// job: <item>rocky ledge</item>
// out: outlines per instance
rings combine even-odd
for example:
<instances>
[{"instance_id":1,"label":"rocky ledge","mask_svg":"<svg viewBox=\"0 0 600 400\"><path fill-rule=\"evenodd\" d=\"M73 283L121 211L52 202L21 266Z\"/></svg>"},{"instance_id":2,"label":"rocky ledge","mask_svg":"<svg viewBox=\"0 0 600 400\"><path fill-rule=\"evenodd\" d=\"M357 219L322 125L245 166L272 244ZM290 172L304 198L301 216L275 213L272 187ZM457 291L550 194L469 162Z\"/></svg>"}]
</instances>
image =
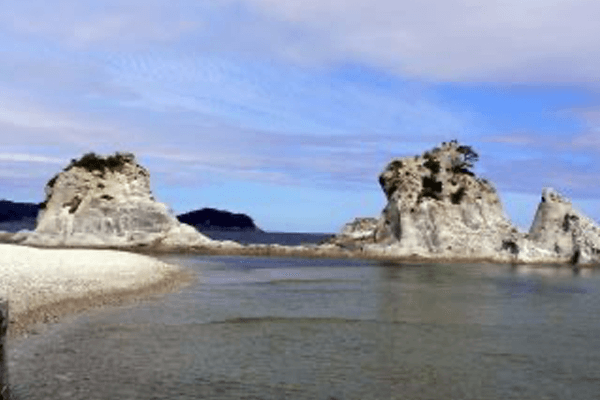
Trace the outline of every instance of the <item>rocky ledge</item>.
<instances>
[{"instance_id":1,"label":"rocky ledge","mask_svg":"<svg viewBox=\"0 0 600 400\"><path fill-rule=\"evenodd\" d=\"M472 148L453 141L416 156L396 159L390 162L378 178L388 202L379 219L362 218L346 225L340 234L333 238L329 243L342 248L351 248L367 256L377 257L458 260L489 260L498 262L595 264L600 263L600 226L573 208L571 203L552 189L545 189L533 223L528 233L520 232L505 216L498 193L490 182L475 175L472 169L479 156Z\"/></svg>"},{"instance_id":2,"label":"rocky ledge","mask_svg":"<svg viewBox=\"0 0 600 400\"><path fill-rule=\"evenodd\" d=\"M30 245L49 247L125 247L146 246L172 248L205 245L210 245L212 241L192 227L181 223L173 216L166 205L155 201L150 189L150 173L137 163L133 154L119 153L109 156L99 156L91 152L78 160L72 160L70 164L48 182L45 188L46 198L38 215L36 229L31 233L17 233L12 240Z\"/></svg>"}]
</instances>

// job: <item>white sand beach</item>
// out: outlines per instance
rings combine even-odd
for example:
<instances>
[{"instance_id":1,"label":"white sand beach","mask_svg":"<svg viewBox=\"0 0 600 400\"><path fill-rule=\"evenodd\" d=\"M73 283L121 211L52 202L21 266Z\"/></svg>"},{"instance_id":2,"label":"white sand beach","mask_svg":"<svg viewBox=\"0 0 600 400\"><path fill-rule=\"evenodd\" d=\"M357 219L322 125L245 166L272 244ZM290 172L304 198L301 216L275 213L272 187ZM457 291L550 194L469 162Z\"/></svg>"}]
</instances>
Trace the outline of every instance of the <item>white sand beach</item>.
<instances>
[{"instance_id":1,"label":"white sand beach","mask_svg":"<svg viewBox=\"0 0 600 400\"><path fill-rule=\"evenodd\" d=\"M21 332L34 323L54 321L61 315L82 311L87 308L105 304L117 304L124 300L139 298L150 294L172 290L181 284L191 279L190 274L178 268L148 256L111 250L65 249L41 249L9 244L0 244L0 298L9 299L11 330L15 333Z\"/></svg>"}]
</instances>

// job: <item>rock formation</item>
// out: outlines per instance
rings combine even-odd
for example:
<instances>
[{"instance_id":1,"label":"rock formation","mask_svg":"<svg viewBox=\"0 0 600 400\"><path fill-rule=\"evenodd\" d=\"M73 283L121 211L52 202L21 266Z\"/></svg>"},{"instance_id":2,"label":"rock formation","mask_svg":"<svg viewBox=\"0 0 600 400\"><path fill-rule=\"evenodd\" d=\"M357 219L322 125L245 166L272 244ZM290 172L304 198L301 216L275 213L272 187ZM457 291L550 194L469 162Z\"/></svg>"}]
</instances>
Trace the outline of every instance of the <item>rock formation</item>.
<instances>
[{"instance_id":1,"label":"rock formation","mask_svg":"<svg viewBox=\"0 0 600 400\"><path fill-rule=\"evenodd\" d=\"M542 197L527 237L538 249L551 254L562 261L569 261L574 264L578 263L585 264L600 262L600 227L590 219L578 211L574 209L570 201L552 189L547 188L543 190Z\"/></svg>"},{"instance_id":2,"label":"rock formation","mask_svg":"<svg viewBox=\"0 0 600 400\"><path fill-rule=\"evenodd\" d=\"M378 219L369 217L364 218L355 218L355 220L344 225L340 233L340 234L328 239L323 243L335 244L344 248L354 249L368 243L374 243L376 230L378 225Z\"/></svg>"},{"instance_id":3,"label":"rock formation","mask_svg":"<svg viewBox=\"0 0 600 400\"><path fill-rule=\"evenodd\" d=\"M195 227L201 231L216 230L249 231L261 231L255 224L253 220L248 215L209 208L200 209L176 216L179 221Z\"/></svg>"},{"instance_id":4,"label":"rock formation","mask_svg":"<svg viewBox=\"0 0 600 400\"><path fill-rule=\"evenodd\" d=\"M220 254L230 252L242 254L298 254L303 255L383 257L401 259L414 256L431 260L492 260L498 262L600 264L600 227L573 207L568 200L551 189L545 189L529 233L519 232L505 216L496 190L487 180L477 177L471 170L478 157L471 147L451 141L419 156L396 159L390 162L378 178L388 203L379 218L358 218L345 226L339 235L314 248L271 245L242 246L230 241L212 241L192 227L177 220L164 204L156 202L152 196L148 171L135 162L134 155L119 153L104 158L91 153L73 162L46 184L46 200L42 203L34 233L20 232L0 240L43 246L125 247L144 246L161 249L200 247L214 249Z\"/></svg>"},{"instance_id":5,"label":"rock formation","mask_svg":"<svg viewBox=\"0 0 600 400\"><path fill-rule=\"evenodd\" d=\"M127 246L146 245L174 247L207 244L210 240L188 225L182 224L172 215L166 205L155 201L150 191L150 176L147 170L138 164L132 154L122 153L104 157L89 153L78 160L74 160L60 173L51 179L46 186L46 199L39 214L35 231L26 237L24 244L51 246Z\"/></svg>"},{"instance_id":6,"label":"rock formation","mask_svg":"<svg viewBox=\"0 0 600 400\"><path fill-rule=\"evenodd\" d=\"M532 226L528 234L519 232L505 216L498 194L490 182L477 176L470 170L479 157L471 147L459 145L455 140L418 156L396 159L390 162L380 176L379 181L388 201L379 219L357 219L343 228L342 232L328 242L343 248L358 248L365 253L400 258L414 256L429 259L483 259L501 262L545 263L550 262L581 264L600 263L600 226L574 209L569 201L551 189L545 189Z\"/></svg>"},{"instance_id":7,"label":"rock formation","mask_svg":"<svg viewBox=\"0 0 600 400\"><path fill-rule=\"evenodd\" d=\"M387 198L388 202L376 227L374 241L379 244L390 245L390 252L399 255L434 256L448 258L490 257L502 251L503 241L518 232L504 215L499 197L493 186L486 179L477 178L470 170L479 156L468 146L462 146L454 141L442 145L419 156L396 159L389 163L378 179Z\"/></svg>"}]
</instances>

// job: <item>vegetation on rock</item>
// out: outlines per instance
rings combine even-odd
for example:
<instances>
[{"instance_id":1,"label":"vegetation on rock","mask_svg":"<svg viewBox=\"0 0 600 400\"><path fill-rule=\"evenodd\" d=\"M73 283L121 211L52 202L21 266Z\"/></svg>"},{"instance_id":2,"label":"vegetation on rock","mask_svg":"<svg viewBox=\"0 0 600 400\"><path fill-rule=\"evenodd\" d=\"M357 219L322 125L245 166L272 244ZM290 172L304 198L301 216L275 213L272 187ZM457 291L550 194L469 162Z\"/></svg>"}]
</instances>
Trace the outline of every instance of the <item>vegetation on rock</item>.
<instances>
[{"instance_id":1,"label":"vegetation on rock","mask_svg":"<svg viewBox=\"0 0 600 400\"><path fill-rule=\"evenodd\" d=\"M454 140L449 143L456 145L457 147L457 151L461 156L452 160L452 166L453 172L474 175L471 170L479 159L479 155L473 150L471 146L462 145L458 145L458 141Z\"/></svg>"},{"instance_id":2,"label":"vegetation on rock","mask_svg":"<svg viewBox=\"0 0 600 400\"><path fill-rule=\"evenodd\" d=\"M428 157L423 165L427 168L433 173L431 174L436 174L440 172L440 162L430 157Z\"/></svg>"},{"instance_id":3,"label":"vegetation on rock","mask_svg":"<svg viewBox=\"0 0 600 400\"><path fill-rule=\"evenodd\" d=\"M72 159L69 165L63 171L68 171L75 167L83 168L90 172L97 171L104 172L108 170L112 172L117 172L121 171L123 166L134 161L135 158L133 154L129 153L122 153L118 152L107 157L99 156L92 152L87 153L78 160Z\"/></svg>"}]
</instances>

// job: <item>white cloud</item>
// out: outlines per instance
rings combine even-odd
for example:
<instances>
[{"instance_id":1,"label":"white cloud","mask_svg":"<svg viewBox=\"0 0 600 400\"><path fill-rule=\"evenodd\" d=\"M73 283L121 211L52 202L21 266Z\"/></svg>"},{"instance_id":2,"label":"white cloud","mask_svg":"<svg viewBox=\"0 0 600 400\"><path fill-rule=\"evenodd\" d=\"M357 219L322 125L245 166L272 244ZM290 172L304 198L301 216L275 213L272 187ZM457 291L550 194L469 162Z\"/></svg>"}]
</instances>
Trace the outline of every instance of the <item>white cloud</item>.
<instances>
[{"instance_id":1,"label":"white cloud","mask_svg":"<svg viewBox=\"0 0 600 400\"><path fill-rule=\"evenodd\" d=\"M594 0L510 0L498 1L462 0L425 0L414 2L387 0L375 0L368 2L361 0L244 0L269 17L284 21L311 33L308 37L318 37L312 44L320 51L305 51L304 57L309 58L329 54L329 59L321 60L334 62L352 59L384 67L406 75L435 80L463 81L482 80L560 82L564 81L597 82L600 76L600 26L597 22L600 11L600 3Z\"/></svg>"},{"instance_id":2,"label":"white cloud","mask_svg":"<svg viewBox=\"0 0 600 400\"><path fill-rule=\"evenodd\" d=\"M0 153L0 162L23 162L32 163L55 164L64 164L65 160L61 158L44 156L32 154L20 153Z\"/></svg>"},{"instance_id":3,"label":"white cloud","mask_svg":"<svg viewBox=\"0 0 600 400\"><path fill-rule=\"evenodd\" d=\"M178 56L147 54L115 57L111 63L111 71L114 75L114 84L138 95L135 100L119 102L122 106L164 113L186 112L204 116L205 121L219 119L229 123L259 130L300 133L328 133L409 131L416 135L431 135L440 132L464 132L473 118L469 114L449 110L424 96L421 87L407 85L396 91L379 90L369 85L330 76L326 73L300 69L281 64L262 62L249 62L213 56Z\"/></svg>"},{"instance_id":4,"label":"white cloud","mask_svg":"<svg viewBox=\"0 0 600 400\"><path fill-rule=\"evenodd\" d=\"M514 133L512 134L497 135L486 137L488 138L483 139L484 142L497 143L516 145L523 146L533 145L536 141L533 135L529 135L521 133Z\"/></svg>"},{"instance_id":5,"label":"white cloud","mask_svg":"<svg viewBox=\"0 0 600 400\"><path fill-rule=\"evenodd\" d=\"M102 121L97 117L84 112L77 112L73 110L65 111L64 107L51 106L40 101L28 100L26 94L19 91L4 91L0 96L0 137L5 144L13 143L35 145L40 142L49 143L71 147L87 148L91 145L118 142L122 136L121 129L113 122ZM131 139L137 137L133 131L129 133Z\"/></svg>"},{"instance_id":6,"label":"white cloud","mask_svg":"<svg viewBox=\"0 0 600 400\"><path fill-rule=\"evenodd\" d=\"M205 149L205 152L197 152L193 154L189 153L175 152L163 152L151 151L143 153L144 157L162 160L179 164L186 164L190 167L195 168L210 168L239 169L249 169L258 168L264 164L257 155L249 154L242 155L243 151L238 148L231 148L224 151L215 151L215 149Z\"/></svg>"},{"instance_id":7,"label":"white cloud","mask_svg":"<svg viewBox=\"0 0 600 400\"><path fill-rule=\"evenodd\" d=\"M158 0L105 0L100 3L89 1L58 0L49 2L36 0L26 2L6 0L3 4L3 9L0 13L0 20L20 34L41 36L45 38L57 39L68 46L80 49L99 44L113 46L113 45L144 46L150 42L167 42L179 39L184 34L196 29L201 22L189 20L193 13L182 12L178 3ZM200 9L195 3L193 9Z\"/></svg>"},{"instance_id":8,"label":"white cloud","mask_svg":"<svg viewBox=\"0 0 600 400\"><path fill-rule=\"evenodd\" d=\"M116 48L135 48L148 49L148 45L160 43L175 47L188 53L200 52L241 54L247 57L274 55L305 65L322 65L351 62L384 68L404 76L436 81L573 82L597 83L600 79L600 26L597 22L600 11L600 2L593 0L423 0L419 1L371 0L217 0L210 1L107 0L100 3L88 1L58 0L50 2L38 0L26 1L6 0L0 13L0 21L20 34L55 40L65 45L79 49Z\"/></svg>"},{"instance_id":9,"label":"white cloud","mask_svg":"<svg viewBox=\"0 0 600 400\"><path fill-rule=\"evenodd\" d=\"M21 127L44 129L64 129L89 130L89 127L60 113L54 113L43 110L30 107L15 107L15 104L0 103L0 123L10 124Z\"/></svg>"},{"instance_id":10,"label":"white cloud","mask_svg":"<svg viewBox=\"0 0 600 400\"><path fill-rule=\"evenodd\" d=\"M578 150L592 150L597 152L600 151L600 108L592 107L593 108L577 109L573 109L572 112L581 119L582 122L585 127L583 132L577 135L572 141L572 146Z\"/></svg>"},{"instance_id":11,"label":"white cloud","mask_svg":"<svg viewBox=\"0 0 600 400\"><path fill-rule=\"evenodd\" d=\"M577 149L592 149L597 151L600 150L600 133L591 132L593 133L587 133L577 136L573 141L573 146Z\"/></svg>"}]
</instances>

